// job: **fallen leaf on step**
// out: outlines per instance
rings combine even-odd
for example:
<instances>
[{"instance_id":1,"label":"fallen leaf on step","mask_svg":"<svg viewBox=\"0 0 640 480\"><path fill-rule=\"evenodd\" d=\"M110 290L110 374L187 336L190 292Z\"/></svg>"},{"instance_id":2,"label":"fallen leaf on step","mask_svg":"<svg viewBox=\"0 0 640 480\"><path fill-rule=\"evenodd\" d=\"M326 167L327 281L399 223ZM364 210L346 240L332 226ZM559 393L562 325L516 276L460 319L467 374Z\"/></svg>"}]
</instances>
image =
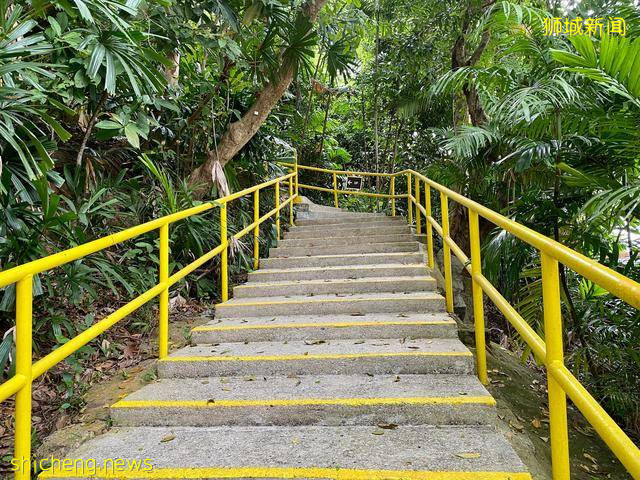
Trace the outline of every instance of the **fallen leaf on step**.
<instances>
[{"instance_id":1,"label":"fallen leaf on step","mask_svg":"<svg viewBox=\"0 0 640 480\"><path fill-rule=\"evenodd\" d=\"M408 317L408 315L401 313L396 316L404 318Z\"/></svg>"},{"instance_id":2,"label":"fallen leaf on step","mask_svg":"<svg viewBox=\"0 0 640 480\"><path fill-rule=\"evenodd\" d=\"M205 384L203 385L209 384L209 381L208 380L205 380L201 381L201 384Z\"/></svg>"},{"instance_id":3,"label":"fallen leaf on step","mask_svg":"<svg viewBox=\"0 0 640 480\"><path fill-rule=\"evenodd\" d=\"M245 376L244 379L244 381L254 381L256 380L255 377L251 376Z\"/></svg>"},{"instance_id":4,"label":"fallen leaf on step","mask_svg":"<svg viewBox=\"0 0 640 480\"><path fill-rule=\"evenodd\" d=\"M463 453L457 453L456 456L460 457L458 458L471 459L480 458L481 454L477 452L461 452Z\"/></svg>"},{"instance_id":5,"label":"fallen leaf on step","mask_svg":"<svg viewBox=\"0 0 640 480\"><path fill-rule=\"evenodd\" d=\"M208 405L213 404L215 403L215 399L208 399L207 402Z\"/></svg>"},{"instance_id":6,"label":"fallen leaf on step","mask_svg":"<svg viewBox=\"0 0 640 480\"><path fill-rule=\"evenodd\" d=\"M598 466L596 465L591 465L591 466L580 463L579 466L584 470L589 473L598 473Z\"/></svg>"},{"instance_id":7,"label":"fallen leaf on step","mask_svg":"<svg viewBox=\"0 0 640 480\"><path fill-rule=\"evenodd\" d=\"M399 426L396 424L390 423L386 423L382 422L384 423L378 423L377 426L378 427L382 429L386 429L391 430L395 429Z\"/></svg>"},{"instance_id":8,"label":"fallen leaf on step","mask_svg":"<svg viewBox=\"0 0 640 480\"><path fill-rule=\"evenodd\" d=\"M384 433L385 433L383 429L378 428L378 429L373 430L372 433L374 435L384 435Z\"/></svg>"},{"instance_id":9,"label":"fallen leaf on step","mask_svg":"<svg viewBox=\"0 0 640 480\"><path fill-rule=\"evenodd\" d=\"M160 441L161 443L165 443L173 440L176 438L175 435L172 435L171 434L164 436Z\"/></svg>"},{"instance_id":10,"label":"fallen leaf on step","mask_svg":"<svg viewBox=\"0 0 640 480\"><path fill-rule=\"evenodd\" d=\"M509 425L513 428L519 431L523 431L524 430L524 426L520 423L516 421L509 421Z\"/></svg>"},{"instance_id":11,"label":"fallen leaf on step","mask_svg":"<svg viewBox=\"0 0 640 480\"><path fill-rule=\"evenodd\" d=\"M534 428L541 428L541 424L540 420L534 418L531 422L531 423Z\"/></svg>"},{"instance_id":12,"label":"fallen leaf on step","mask_svg":"<svg viewBox=\"0 0 640 480\"><path fill-rule=\"evenodd\" d=\"M592 456L588 453L584 452L583 455L586 458L595 464L597 464L597 460Z\"/></svg>"},{"instance_id":13,"label":"fallen leaf on step","mask_svg":"<svg viewBox=\"0 0 640 480\"><path fill-rule=\"evenodd\" d=\"M399 382L400 381L400 377L398 376L396 376L393 381L395 382Z\"/></svg>"},{"instance_id":14,"label":"fallen leaf on step","mask_svg":"<svg viewBox=\"0 0 640 480\"><path fill-rule=\"evenodd\" d=\"M458 394L461 395L468 395L468 393L463 391L459 391Z\"/></svg>"},{"instance_id":15,"label":"fallen leaf on step","mask_svg":"<svg viewBox=\"0 0 640 480\"><path fill-rule=\"evenodd\" d=\"M541 435L540 439L544 442L547 443L549 439L549 437L542 437Z\"/></svg>"},{"instance_id":16,"label":"fallen leaf on step","mask_svg":"<svg viewBox=\"0 0 640 480\"><path fill-rule=\"evenodd\" d=\"M352 316L365 316L365 314L360 312L355 312L350 314Z\"/></svg>"},{"instance_id":17,"label":"fallen leaf on step","mask_svg":"<svg viewBox=\"0 0 640 480\"><path fill-rule=\"evenodd\" d=\"M406 348L413 349L420 349L420 347L416 346L409 346Z\"/></svg>"},{"instance_id":18,"label":"fallen leaf on step","mask_svg":"<svg viewBox=\"0 0 640 480\"><path fill-rule=\"evenodd\" d=\"M326 343L326 341L322 340L305 340L304 343L306 345L317 345Z\"/></svg>"},{"instance_id":19,"label":"fallen leaf on step","mask_svg":"<svg viewBox=\"0 0 640 480\"><path fill-rule=\"evenodd\" d=\"M359 341L355 341L354 344L363 344L366 342L363 340L357 340Z\"/></svg>"}]
</instances>

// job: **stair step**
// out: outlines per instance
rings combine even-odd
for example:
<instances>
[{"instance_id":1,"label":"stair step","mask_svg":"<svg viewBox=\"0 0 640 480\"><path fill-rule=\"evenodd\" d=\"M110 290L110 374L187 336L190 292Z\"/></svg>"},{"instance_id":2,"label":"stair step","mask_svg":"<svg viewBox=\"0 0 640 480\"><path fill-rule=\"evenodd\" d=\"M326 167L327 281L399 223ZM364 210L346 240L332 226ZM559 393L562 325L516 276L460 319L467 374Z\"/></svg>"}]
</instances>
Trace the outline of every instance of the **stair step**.
<instances>
[{"instance_id":1,"label":"stair step","mask_svg":"<svg viewBox=\"0 0 640 480\"><path fill-rule=\"evenodd\" d=\"M394 223L390 225L377 225L363 224L363 226L343 226L337 229L331 228L327 228L324 226L297 226L288 231L284 237L286 240L293 239L318 238L327 238L351 236L357 236L361 238L378 235L392 235L411 234L411 229L407 224L403 223L399 224Z\"/></svg>"},{"instance_id":2,"label":"stair step","mask_svg":"<svg viewBox=\"0 0 640 480\"><path fill-rule=\"evenodd\" d=\"M316 315L222 318L218 317L207 324L194 328L191 332L192 340L195 344L255 341L322 340L366 338L372 339L385 338L457 338L457 324L448 314L440 313L427 314L423 313L388 314L338 315Z\"/></svg>"},{"instance_id":3,"label":"stair step","mask_svg":"<svg viewBox=\"0 0 640 480\"><path fill-rule=\"evenodd\" d=\"M349 294L383 292L397 292L434 291L436 284L435 280L429 276L405 276L403 277L375 277L355 279L332 279L316 280L271 282L259 283L255 282L234 287L233 292L233 298L267 297L281 296L284 291L289 295L308 295Z\"/></svg>"},{"instance_id":4,"label":"stair step","mask_svg":"<svg viewBox=\"0 0 640 480\"><path fill-rule=\"evenodd\" d=\"M403 252L416 252L420 251L420 244L414 240L407 242L375 243L368 243L364 237L360 242L349 245L333 245L313 247L282 247L270 248L270 252L269 256L273 258L290 257L309 255L315 256L328 255L357 254L380 253Z\"/></svg>"},{"instance_id":5,"label":"stair step","mask_svg":"<svg viewBox=\"0 0 640 480\"><path fill-rule=\"evenodd\" d=\"M266 269L271 268L281 269L288 268L315 267L327 267L336 266L359 265L402 264L413 264L425 262L425 257L423 253L419 252L398 252L396 253L380 253L358 254L328 255L288 257L284 258L267 258L261 260L261 267Z\"/></svg>"},{"instance_id":6,"label":"stair step","mask_svg":"<svg viewBox=\"0 0 640 480\"><path fill-rule=\"evenodd\" d=\"M248 278L248 283L280 281L296 281L315 280L338 279L353 279L375 277L424 276L430 272L423 263L409 264L397 264L369 265L353 265L326 267L310 267L283 269L262 269L249 273Z\"/></svg>"},{"instance_id":7,"label":"stair step","mask_svg":"<svg viewBox=\"0 0 640 480\"><path fill-rule=\"evenodd\" d=\"M298 219L295 224L302 227L309 226L350 226L354 224L399 225L406 224L406 220L401 217L379 216L363 216L343 215L324 218L320 218Z\"/></svg>"},{"instance_id":8,"label":"stair step","mask_svg":"<svg viewBox=\"0 0 640 480\"><path fill-rule=\"evenodd\" d=\"M112 429L109 433L90 440L77 450L71 458L91 458L100 469L109 458L141 462L145 459L153 468L127 466L128 472L115 471L110 478L143 479L251 479L408 480L532 480L522 463L504 437L488 426L404 426L383 430L375 426L231 427L126 427ZM54 470L42 473L39 478L94 478L88 473L75 471L82 463L73 461L74 466L63 472ZM56 465L57 470L65 465Z\"/></svg>"},{"instance_id":9,"label":"stair step","mask_svg":"<svg viewBox=\"0 0 640 480\"><path fill-rule=\"evenodd\" d=\"M437 293L431 292L385 293L365 293L357 294L259 297L234 299L216 305L216 314L229 318L276 315L333 314L382 313L425 312L442 311L444 304L444 297Z\"/></svg>"},{"instance_id":10,"label":"stair step","mask_svg":"<svg viewBox=\"0 0 640 480\"><path fill-rule=\"evenodd\" d=\"M458 339L368 339L362 340L301 341L240 343L200 345L185 347L158 361L158 370L161 377L190 377L244 375L266 376L271 375L366 374L378 375L387 374L452 373L470 374L473 370L473 356Z\"/></svg>"},{"instance_id":11,"label":"stair step","mask_svg":"<svg viewBox=\"0 0 640 480\"><path fill-rule=\"evenodd\" d=\"M388 234L382 234L366 236L354 236L350 235L344 236L340 236L301 238L286 238L278 242L278 248L291 247L305 247L309 248L344 245L350 245L363 242L370 243L387 243L410 242L417 241L413 234L408 233Z\"/></svg>"},{"instance_id":12,"label":"stair step","mask_svg":"<svg viewBox=\"0 0 640 480\"><path fill-rule=\"evenodd\" d=\"M240 377L209 377L205 379L164 379L147 386L116 403L111 409L112 417L117 424L128 426L143 425L156 426L287 425L375 425L379 423L391 423L399 425L452 424L490 424L495 416L495 401L473 375L382 375L378 376L356 375L317 375L319 376L261 377L252 382Z\"/></svg>"}]
</instances>

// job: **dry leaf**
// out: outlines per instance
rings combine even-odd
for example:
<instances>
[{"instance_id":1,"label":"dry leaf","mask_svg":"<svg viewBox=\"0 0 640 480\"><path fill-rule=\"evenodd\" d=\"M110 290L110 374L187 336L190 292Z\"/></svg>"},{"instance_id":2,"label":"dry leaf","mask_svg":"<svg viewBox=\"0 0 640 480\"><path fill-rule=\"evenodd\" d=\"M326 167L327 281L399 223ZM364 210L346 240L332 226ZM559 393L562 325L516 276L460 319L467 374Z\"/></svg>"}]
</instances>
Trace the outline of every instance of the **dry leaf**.
<instances>
[{"instance_id":1,"label":"dry leaf","mask_svg":"<svg viewBox=\"0 0 640 480\"><path fill-rule=\"evenodd\" d=\"M480 458L481 454L477 452L464 452L462 453L457 453L456 456L458 456L460 458L469 459Z\"/></svg>"},{"instance_id":2,"label":"dry leaf","mask_svg":"<svg viewBox=\"0 0 640 480\"><path fill-rule=\"evenodd\" d=\"M540 420L534 418L531 422L531 423L534 428L541 428L541 424Z\"/></svg>"},{"instance_id":3,"label":"dry leaf","mask_svg":"<svg viewBox=\"0 0 640 480\"><path fill-rule=\"evenodd\" d=\"M378 423L377 426L382 429L387 429L392 430L397 428L398 426L397 424L389 423Z\"/></svg>"},{"instance_id":4,"label":"dry leaf","mask_svg":"<svg viewBox=\"0 0 640 480\"><path fill-rule=\"evenodd\" d=\"M176 438L175 435L170 434L165 436L159 441L162 443L168 442L173 440Z\"/></svg>"}]
</instances>

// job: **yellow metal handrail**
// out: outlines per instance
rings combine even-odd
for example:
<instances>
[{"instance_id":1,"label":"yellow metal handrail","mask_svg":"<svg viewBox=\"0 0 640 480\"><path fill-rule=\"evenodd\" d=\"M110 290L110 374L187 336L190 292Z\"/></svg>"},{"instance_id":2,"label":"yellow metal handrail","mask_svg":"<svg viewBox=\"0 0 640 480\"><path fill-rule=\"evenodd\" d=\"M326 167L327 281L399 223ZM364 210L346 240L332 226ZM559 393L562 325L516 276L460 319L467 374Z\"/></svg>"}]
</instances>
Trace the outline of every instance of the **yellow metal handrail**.
<instances>
[{"instance_id":1,"label":"yellow metal handrail","mask_svg":"<svg viewBox=\"0 0 640 480\"><path fill-rule=\"evenodd\" d=\"M421 233L424 216L427 244L427 267L435 268L433 230L443 239L444 286L447 312L453 312L453 295L451 265L451 251L462 262L472 279L472 291L475 328L477 374L483 385L488 383L485 336L483 294L486 294L522 337L539 361L543 362L547 371L553 480L566 480L570 478L569 452L566 404L566 396L570 398L635 480L640 480L640 450L606 412L564 364L559 271L559 262L592 281L635 308L640 309L640 284L597 262L446 187L413 170L405 170L394 173L349 172L292 164L283 164L291 169L304 169L334 175L364 175L390 178L390 194L380 194L341 190L331 189L300 184L300 188L319 190L347 195L365 195L390 198L392 216L396 216L395 201L399 198L407 199L407 221L413 225L415 216L416 233ZM541 338L489 281L482 273L479 226L480 216L539 250L541 256L545 339ZM470 259L449 235L449 199L465 207L469 212ZM442 226L432 216L431 192L432 188L440 194ZM395 180L397 176L406 177L407 194L395 194Z\"/></svg>"},{"instance_id":2,"label":"yellow metal handrail","mask_svg":"<svg viewBox=\"0 0 640 480\"><path fill-rule=\"evenodd\" d=\"M277 237L280 238L280 211L289 206L289 223L293 226L293 204L298 195L297 168L291 173L195 207L156 219L122 231L52 255L0 272L0 288L16 283L15 376L0 385L0 403L15 394L15 436L14 459L22 466L31 459L31 402L33 381L57 364L155 297L159 296L159 316L158 343L159 359L168 356L169 288L208 261L219 255L221 259L221 301L228 300L228 260L227 203L253 193L254 214L252 223L235 234L233 238L238 239L252 231L254 242L253 257L254 269L259 267L259 239L260 225L269 218L275 217ZM154 230L159 230L159 283L143 293L34 363L32 356L32 300L33 276L105 249ZM169 271L169 225L175 222L210 210L216 207L220 208L220 244L208 252L173 274ZM259 211L260 191L271 186L275 186L275 208L260 217ZM15 480L30 480L30 468L18 468L15 473ZM280 199L280 184L288 183L288 197L283 203Z\"/></svg>"}]
</instances>

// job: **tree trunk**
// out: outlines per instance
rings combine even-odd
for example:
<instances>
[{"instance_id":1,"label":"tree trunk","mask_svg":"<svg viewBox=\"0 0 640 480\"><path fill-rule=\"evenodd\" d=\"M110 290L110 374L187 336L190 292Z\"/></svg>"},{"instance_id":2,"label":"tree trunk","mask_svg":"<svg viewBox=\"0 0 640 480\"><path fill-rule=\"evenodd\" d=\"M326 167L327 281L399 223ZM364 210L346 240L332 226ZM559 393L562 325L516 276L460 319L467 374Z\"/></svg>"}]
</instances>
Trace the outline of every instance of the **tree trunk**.
<instances>
[{"instance_id":1,"label":"tree trunk","mask_svg":"<svg viewBox=\"0 0 640 480\"><path fill-rule=\"evenodd\" d=\"M173 50L168 56L169 61L171 62L171 66L167 67L164 71L164 76L167 82L168 86L172 88L176 88L179 83L180 62L181 56L177 50Z\"/></svg>"},{"instance_id":2,"label":"tree trunk","mask_svg":"<svg viewBox=\"0 0 640 480\"><path fill-rule=\"evenodd\" d=\"M204 164L194 170L189 177L189 184L195 187L195 192L200 195L204 194L213 181L212 173L217 161L222 167L231 160L251 139L259 129L290 85L294 77L295 65L283 59L278 71L275 76L275 80L268 82L258 94L256 99L249 109L240 120L230 123L227 129L220 139L217 150L207 152L207 159ZM303 8L306 16L314 23L319 12L327 0L309 0Z\"/></svg>"}]
</instances>

